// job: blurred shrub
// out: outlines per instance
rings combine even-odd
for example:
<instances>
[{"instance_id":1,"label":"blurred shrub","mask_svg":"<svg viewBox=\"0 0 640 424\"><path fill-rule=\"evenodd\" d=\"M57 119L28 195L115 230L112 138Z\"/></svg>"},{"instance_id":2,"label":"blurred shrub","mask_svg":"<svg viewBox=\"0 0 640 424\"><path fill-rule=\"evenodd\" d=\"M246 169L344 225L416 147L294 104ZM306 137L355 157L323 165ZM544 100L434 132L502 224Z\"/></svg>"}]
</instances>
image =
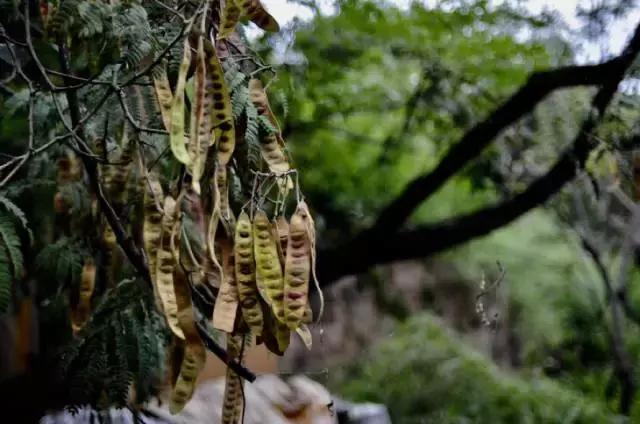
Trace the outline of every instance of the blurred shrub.
<instances>
[{"instance_id":1,"label":"blurred shrub","mask_svg":"<svg viewBox=\"0 0 640 424\"><path fill-rule=\"evenodd\" d=\"M611 423L623 422L596 400L589 399L543 377L532 375L527 378L500 370L489 360L467 346L454 334L430 314L421 314L412 318L398 327L393 336L373 349L364 359L340 372L334 373L331 384L336 392L350 400L384 403L389 409L394 423Z\"/></svg>"}]
</instances>

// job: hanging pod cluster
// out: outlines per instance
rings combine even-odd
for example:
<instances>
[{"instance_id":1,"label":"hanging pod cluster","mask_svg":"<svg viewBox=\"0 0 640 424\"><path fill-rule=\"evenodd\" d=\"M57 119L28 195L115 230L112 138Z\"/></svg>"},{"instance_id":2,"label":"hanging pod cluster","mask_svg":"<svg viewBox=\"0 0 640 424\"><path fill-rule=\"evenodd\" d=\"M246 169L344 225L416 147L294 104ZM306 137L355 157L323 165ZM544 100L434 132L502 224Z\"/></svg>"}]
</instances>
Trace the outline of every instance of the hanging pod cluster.
<instances>
[{"instance_id":1,"label":"hanging pod cluster","mask_svg":"<svg viewBox=\"0 0 640 424\"><path fill-rule=\"evenodd\" d=\"M172 75L162 63L154 73L153 82L160 119L168 134L168 150L181 171L171 181L156 171L144 167L146 184L143 196L144 221L142 239L158 308L172 333L174 350L183 354L175 355L170 407L173 413L179 412L190 398L205 360L205 349L199 334L212 328L226 334L228 358L241 364L248 344L263 344L273 353L281 356L288 347L292 331L299 335L307 347L311 348L309 286L313 281L318 289L322 311L322 296L315 275L315 232L313 220L298 183L298 171L292 168L277 119L269 103L267 94L259 61L236 61L226 43L239 21L250 20L267 31L277 31L279 26L258 0L213 0L193 20L201 19L200 29L186 36L182 48L180 67ZM229 367L222 416L222 423L238 423L243 415L242 379Z\"/></svg>"}]
</instances>

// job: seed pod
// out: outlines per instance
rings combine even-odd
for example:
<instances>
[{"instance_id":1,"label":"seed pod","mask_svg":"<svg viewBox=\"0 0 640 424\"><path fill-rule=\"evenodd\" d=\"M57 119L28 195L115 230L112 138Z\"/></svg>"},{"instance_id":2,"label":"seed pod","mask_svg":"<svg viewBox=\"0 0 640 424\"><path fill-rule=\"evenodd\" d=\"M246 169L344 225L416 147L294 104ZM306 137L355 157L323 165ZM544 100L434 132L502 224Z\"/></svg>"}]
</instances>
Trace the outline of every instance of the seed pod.
<instances>
[{"instance_id":1,"label":"seed pod","mask_svg":"<svg viewBox=\"0 0 640 424\"><path fill-rule=\"evenodd\" d=\"M306 221L308 238L310 243L311 267L311 272L316 290L317 290L320 302L320 308L316 322L320 320L323 314L324 308L324 297L316 272L316 243L315 224L306 202L303 201L298 204L298 209L307 217Z\"/></svg>"},{"instance_id":2,"label":"seed pod","mask_svg":"<svg viewBox=\"0 0 640 424\"><path fill-rule=\"evenodd\" d=\"M214 94L207 90L207 67L203 39L199 37L198 42L196 61L194 100L192 110L189 148L189 152L192 159L192 165L191 169L192 179L192 185L196 193L200 194L200 180L204 172L206 158L208 149L211 143L212 131L211 117L210 110L212 106L212 98L207 94Z\"/></svg>"},{"instance_id":3,"label":"seed pod","mask_svg":"<svg viewBox=\"0 0 640 424\"><path fill-rule=\"evenodd\" d=\"M186 344L184 355L179 374L171 394L170 412L173 414L180 412L191 398L195 389L197 377L204 366L206 359L206 352L198 334L195 323L194 318L190 292L184 272L177 266L174 272L174 285L177 302L179 324L185 336Z\"/></svg>"},{"instance_id":4,"label":"seed pod","mask_svg":"<svg viewBox=\"0 0 640 424\"><path fill-rule=\"evenodd\" d=\"M223 39L229 36L234 31L237 24L240 18L241 10L237 3L239 0L226 0L225 6L222 15L220 26L220 31L217 38L219 39Z\"/></svg>"},{"instance_id":5,"label":"seed pod","mask_svg":"<svg viewBox=\"0 0 640 424\"><path fill-rule=\"evenodd\" d=\"M177 264L177 261L171 247L171 240L173 231L175 224L175 213L176 203L174 199L167 195L164 202L164 215L162 221L162 230L161 243L157 253L156 277L158 290L163 306L165 317L171 330L178 338L182 339L186 338L178 322L178 310L176 297L174 287L173 274Z\"/></svg>"},{"instance_id":6,"label":"seed pod","mask_svg":"<svg viewBox=\"0 0 640 424\"><path fill-rule=\"evenodd\" d=\"M215 175L216 192L218 196L218 201L221 220L226 232L227 236L233 237L235 230L235 217L231 209L229 201L229 183L227 170L225 166L219 164L216 168Z\"/></svg>"},{"instance_id":7,"label":"seed pod","mask_svg":"<svg viewBox=\"0 0 640 424\"><path fill-rule=\"evenodd\" d=\"M162 212L158 207L158 200L163 198L162 188L158 180L150 175L146 185L144 197L144 212L143 235L144 246L148 262L150 276L154 286L154 292L158 309L162 311L162 302L160 297L156 275L157 273L157 264L158 250L161 244L162 230Z\"/></svg>"},{"instance_id":8,"label":"seed pod","mask_svg":"<svg viewBox=\"0 0 640 424\"><path fill-rule=\"evenodd\" d=\"M308 231L308 216L306 208L298 208L291 218L289 225L289 235L285 265L284 278L284 300L285 316L286 322L290 329L297 329L303 318L305 305L308 303L308 297L310 273L310 243Z\"/></svg>"},{"instance_id":9,"label":"seed pod","mask_svg":"<svg viewBox=\"0 0 640 424\"><path fill-rule=\"evenodd\" d=\"M300 326L295 330L297 334L298 334L308 350L311 350L312 344L312 336L310 331L306 324L300 324Z\"/></svg>"},{"instance_id":10,"label":"seed pod","mask_svg":"<svg viewBox=\"0 0 640 424\"><path fill-rule=\"evenodd\" d=\"M235 270L238 287L239 300L244 320L249 326L252 332L257 335L262 334L263 320L262 311L259 302L259 296L256 285L255 262L254 257L252 225L249 216L243 211L240 215L236 224L235 241Z\"/></svg>"},{"instance_id":11,"label":"seed pod","mask_svg":"<svg viewBox=\"0 0 640 424\"><path fill-rule=\"evenodd\" d=\"M264 342L266 348L271 352L279 356L282 356L288 346L289 338L289 330L286 325L279 322L274 316L269 306L261 302L264 319L264 324L263 331L259 338L259 341Z\"/></svg>"},{"instance_id":12,"label":"seed pod","mask_svg":"<svg viewBox=\"0 0 640 424\"><path fill-rule=\"evenodd\" d=\"M231 368L227 368L226 377L224 397L222 409L222 424L237 424L243 415L244 404L243 387L243 381ZM230 359L236 359L242 363L242 343L243 337L240 335L227 335L227 350Z\"/></svg>"},{"instance_id":13,"label":"seed pod","mask_svg":"<svg viewBox=\"0 0 640 424\"><path fill-rule=\"evenodd\" d=\"M254 250L256 261L256 279L258 288L260 292L266 295L265 299L272 309L277 319L284 323L284 286L282 270L278 256L277 246L268 217L264 211L259 211L255 213L253 228L254 246Z\"/></svg>"},{"instance_id":14,"label":"seed pod","mask_svg":"<svg viewBox=\"0 0 640 424\"><path fill-rule=\"evenodd\" d=\"M264 8L259 0L239 0L243 15L247 16L254 23L265 31L278 32L280 28L277 22Z\"/></svg>"},{"instance_id":15,"label":"seed pod","mask_svg":"<svg viewBox=\"0 0 640 424\"><path fill-rule=\"evenodd\" d=\"M158 68L159 70L155 76L153 77L154 89L160 110L163 123L167 131L170 131L171 127L171 112L173 101L173 95L170 86L165 66Z\"/></svg>"},{"instance_id":16,"label":"seed pod","mask_svg":"<svg viewBox=\"0 0 640 424\"><path fill-rule=\"evenodd\" d=\"M185 115L185 88L187 73L189 69L191 61L191 53L188 39L185 39L184 45L183 58L179 70L175 93L171 107L170 145L172 152L178 161L186 165L190 165L191 159L185 145L186 140L184 135Z\"/></svg>"},{"instance_id":17,"label":"seed pod","mask_svg":"<svg viewBox=\"0 0 640 424\"><path fill-rule=\"evenodd\" d=\"M268 165L270 170L277 173L282 173L288 171L290 167L289 163L284 151L284 145L279 134L270 134L260 139L260 144L262 157ZM265 116L271 121L274 126L278 127L277 121L270 108L267 97L261 82L257 79L251 79L249 83L250 96L253 103L261 115Z\"/></svg>"},{"instance_id":18,"label":"seed pod","mask_svg":"<svg viewBox=\"0 0 640 424\"><path fill-rule=\"evenodd\" d=\"M222 276L222 281L217 298L215 303L213 315L213 327L228 333L233 333L238 306L238 293L237 284L235 278L235 267L232 243L226 239L221 242L221 251L223 271Z\"/></svg>"},{"instance_id":19,"label":"seed pod","mask_svg":"<svg viewBox=\"0 0 640 424\"><path fill-rule=\"evenodd\" d=\"M313 322L313 313L310 302L306 302L308 303L305 306L302 321L303 324L309 324Z\"/></svg>"},{"instance_id":20,"label":"seed pod","mask_svg":"<svg viewBox=\"0 0 640 424\"><path fill-rule=\"evenodd\" d=\"M284 216L279 216L276 220L274 224L275 231L275 235L280 243L277 244L278 248L278 253L281 265L284 269L286 256L287 248L289 233L289 224Z\"/></svg>"},{"instance_id":21,"label":"seed pod","mask_svg":"<svg viewBox=\"0 0 640 424\"><path fill-rule=\"evenodd\" d=\"M95 287L96 267L92 259L88 259L85 263L82 270L79 291L79 298L78 303L72 314L72 325L74 333L79 332L88 320L91 308L91 298Z\"/></svg>"},{"instance_id":22,"label":"seed pod","mask_svg":"<svg viewBox=\"0 0 640 424\"><path fill-rule=\"evenodd\" d=\"M213 95L212 122L216 140L218 144L218 152L217 157L220 165L226 166L232 156L235 146L235 130L230 97L228 87L225 80L223 69L214 47L210 46L210 52L209 70Z\"/></svg>"}]
</instances>

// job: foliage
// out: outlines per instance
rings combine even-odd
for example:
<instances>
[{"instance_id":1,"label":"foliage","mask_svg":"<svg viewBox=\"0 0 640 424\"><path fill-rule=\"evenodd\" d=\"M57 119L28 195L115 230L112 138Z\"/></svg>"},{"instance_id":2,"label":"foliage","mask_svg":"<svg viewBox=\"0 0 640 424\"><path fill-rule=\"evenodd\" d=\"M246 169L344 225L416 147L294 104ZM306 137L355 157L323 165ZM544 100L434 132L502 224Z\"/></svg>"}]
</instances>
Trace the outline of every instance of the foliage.
<instances>
[{"instance_id":1,"label":"foliage","mask_svg":"<svg viewBox=\"0 0 640 424\"><path fill-rule=\"evenodd\" d=\"M363 360L340 376L335 376L333 385L342 396L356 400L381 402L389 407L393 422L404 423L432 422L445 423L480 422L562 423L623 422L595 400L584 397L543 377L533 375L521 376L500 370L486 358L471 349L440 322L425 312L410 319L395 330L393 339L381 343Z\"/></svg>"}]
</instances>

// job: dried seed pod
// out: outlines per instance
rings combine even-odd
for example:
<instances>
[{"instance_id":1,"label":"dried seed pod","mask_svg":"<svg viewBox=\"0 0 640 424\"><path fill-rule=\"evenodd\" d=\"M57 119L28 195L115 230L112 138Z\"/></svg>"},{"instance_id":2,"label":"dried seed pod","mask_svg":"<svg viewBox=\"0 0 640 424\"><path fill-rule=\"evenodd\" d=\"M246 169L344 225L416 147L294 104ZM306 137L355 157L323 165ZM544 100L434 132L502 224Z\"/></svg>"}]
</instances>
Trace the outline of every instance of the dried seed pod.
<instances>
[{"instance_id":1,"label":"dried seed pod","mask_svg":"<svg viewBox=\"0 0 640 424\"><path fill-rule=\"evenodd\" d=\"M200 180L204 172L206 158L208 149L211 143L212 133L212 127L210 110L213 102L213 93L206 88L212 85L207 83L208 76L206 58L204 48L203 39L199 37L198 41L194 89L194 104L192 108L189 148L189 152L192 159L191 173L192 177L192 185L196 193L200 194Z\"/></svg>"},{"instance_id":2,"label":"dried seed pod","mask_svg":"<svg viewBox=\"0 0 640 424\"><path fill-rule=\"evenodd\" d=\"M247 16L254 23L265 31L276 32L280 30L278 23L265 9L259 0L239 0L243 15Z\"/></svg>"},{"instance_id":3,"label":"dried seed pod","mask_svg":"<svg viewBox=\"0 0 640 424\"><path fill-rule=\"evenodd\" d=\"M163 198L163 191L160 183L155 176L150 176L146 185L144 197L144 213L143 236L145 251L147 255L151 279L155 284L156 278L156 268L157 252L160 244L162 232L162 212L159 208L159 200Z\"/></svg>"},{"instance_id":4,"label":"dried seed pod","mask_svg":"<svg viewBox=\"0 0 640 424\"><path fill-rule=\"evenodd\" d=\"M223 269L221 286L215 303L213 315L213 327L228 333L233 332L238 307L238 292L237 283L235 279L235 268L233 251L233 247L230 241L226 239L220 243Z\"/></svg>"},{"instance_id":5,"label":"dried seed pod","mask_svg":"<svg viewBox=\"0 0 640 424\"><path fill-rule=\"evenodd\" d=\"M178 161L186 165L190 165L191 159L186 148L186 140L184 135L185 117L185 88L187 75L191 61L191 49L187 38L185 39L183 51L183 58L179 70L175 93L171 107L170 145L172 152Z\"/></svg>"},{"instance_id":6,"label":"dried seed pod","mask_svg":"<svg viewBox=\"0 0 640 424\"><path fill-rule=\"evenodd\" d=\"M311 266L311 272L316 290L317 290L320 302L320 308L316 322L320 320L323 314L324 308L324 297L316 272L316 242L315 223L306 203L307 202L301 201L298 205L297 209L301 210L307 218L306 220L308 237L310 244Z\"/></svg>"},{"instance_id":7,"label":"dried seed pod","mask_svg":"<svg viewBox=\"0 0 640 424\"><path fill-rule=\"evenodd\" d=\"M284 146L279 134L270 134L264 137L260 141L261 153L263 158L268 165L270 170L277 173L282 173L290 170L290 165L284 151ZM268 102L267 97L261 82L257 79L251 79L249 83L250 96L253 103L261 115L268 117L271 122L277 127L277 121L270 108Z\"/></svg>"},{"instance_id":8,"label":"dried seed pod","mask_svg":"<svg viewBox=\"0 0 640 424\"><path fill-rule=\"evenodd\" d=\"M308 350L311 350L312 344L312 336L310 331L306 324L300 324L300 326L295 330L297 334L298 334Z\"/></svg>"},{"instance_id":9,"label":"dried seed pod","mask_svg":"<svg viewBox=\"0 0 640 424\"><path fill-rule=\"evenodd\" d=\"M173 101L173 97L165 66L158 68L157 74L153 76L154 89L160 110L163 123L167 131L170 131L171 127L171 112Z\"/></svg>"},{"instance_id":10,"label":"dried seed pod","mask_svg":"<svg viewBox=\"0 0 640 424\"><path fill-rule=\"evenodd\" d=\"M252 332L257 335L262 334L263 320L262 311L259 302L259 296L256 284L255 263L254 254L252 224L247 213L243 211L240 215L236 224L235 241L235 270L240 304L244 320L249 326Z\"/></svg>"},{"instance_id":11,"label":"dried seed pod","mask_svg":"<svg viewBox=\"0 0 640 424\"><path fill-rule=\"evenodd\" d=\"M235 230L235 217L231 209L229 201L229 182L227 168L221 165L218 165L215 172L215 182L217 190L216 191L220 213L220 217L227 236L233 237Z\"/></svg>"},{"instance_id":12,"label":"dried seed pod","mask_svg":"<svg viewBox=\"0 0 640 424\"><path fill-rule=\"evenodd\" d=\"M224 397L222 409L222 424L238 424L243 414L244 404L243 387L243 381L231 368L227 368L226 377ZM227 335L227 351L231 359L237 359L242 363L242 343L243 337L240 335Z\"/></svg>"},{"instance_id":13,"label":"dried seed pod","mask_svg":"<svg viewBox=\"0 0 640 424\"><path fill-rule=\"evenodd\" d=\"M77 306L72 312L72 325L74 333L76 333L82 329L89 318L91 307L91 298L95 287L96 267L92 259L88 259L85 263L82 270L79 291L79 298Z\"/></svg>"},{"instance_id":14,"label":"dried seed pod","mask_svg":"<svg viewBox=\"0 0 640 424\"><path fill-rule=\"evenodd\" d=\"M303 324L309 324L313 322L313 313L310 302L306 302L308 303L305 306L302 321Z\"/></svg>"},{"instance_id":15,"label":"dried seed pod","mask_svg":"<svg viewBox=\"0 0 640 424\"><path fill-rule=\"evenodd\" d=\"M284 269L286 256L287 248L289 233L289 224L284 216L279 216L276 220L274 224L275 231L275 235L279 243L277 244L278 248L278 254L280 259L281 265Z\"/></svg>"},{"instance_id":16,"label":"dried seed pod","mask_svg":"<svg viewBox=\"0 0 640 424\"><path fill-rule=\"evenodd\" d=\"M266 295L265 299L272 309L277 319L284 323L284 286L282 268L279 260L276 241L273 235L272 228L268 218L264 211L257 211L254 218L253 228L254 246L254 252L256 260L256 280L260 293Z\"/></svg>"},{"instance_id":17,"label":"dried seed pod","mask_svg":"<svg viewBox=\"0 0 640 424\"><path fill-rule=\"evenodd\" d=\"M156 277L158 292L163 305L164 314L170 328L175 335L181 339L185 338L184 334L178 322L178 309L174 286L173 276L177 263L171 244L172 235L176 221L175 219L176 203L174 199L167 195L164 202L164 213L162 221L162 233L160 247L157 253Z\"/></svg>"},{"instance_id":18,"label":"dried seed pod","mask_svg":"<svg viewBox=\"0 0 640 424\"><path fill-rule=\"evenodd\" d=\"M222 13L222 17L220 25L220 31L217 38L219 39L223 39L229 36L235 29L240 18L241 10L237 2L240 0L226 0L224 9Z\"/></svg>"},{"instance_id":19,"label":"dried seed pod","mask_svg":"<svg viewBox=\"0 0 640 424\"><path fill-rule=\"evenodd\" d=\"M311 261L310 254L310 243L308 229L308 211L304 208L298 208L290 219L289 228L289 236L288 240L284 274L284 298L285 318L286 322L290 329L296 329L302 321L304 314L305 306L308 302L308 297Z\"/></svg>"},{"instance_id":20,"label":"dried seed pod","mask_svg":"<svg viewBox=\"0 0 640 424\"><path fill-rule=\"evenodd\" d=\"M225 80L223 69L214 47L210 46L210 57L209 65L210 78L212 82L211 86L213 94L212 122L216 139L218 146L218 151L217 158L220 165L226 166L232 156L235 146L235 130L230 97L228 87Z\"/></svg>"},{"instance_id":21,"label":"dried seed pod","mask_svg":"<svg viewBox=\"0 0 640 424\"><path fill-rule=\"evenodd\" d=\"M180 267L176 267L174 271L174 288L177 301L179 325L185 336L186 344L183 358L178 377L172 391L170 407L170 412L173 414L180 412L191 398L195 388L198 375L204 366L206 359L206 351L201 341L195 324L190 292L186 276Z\"/></svg>"}]
</instances>

